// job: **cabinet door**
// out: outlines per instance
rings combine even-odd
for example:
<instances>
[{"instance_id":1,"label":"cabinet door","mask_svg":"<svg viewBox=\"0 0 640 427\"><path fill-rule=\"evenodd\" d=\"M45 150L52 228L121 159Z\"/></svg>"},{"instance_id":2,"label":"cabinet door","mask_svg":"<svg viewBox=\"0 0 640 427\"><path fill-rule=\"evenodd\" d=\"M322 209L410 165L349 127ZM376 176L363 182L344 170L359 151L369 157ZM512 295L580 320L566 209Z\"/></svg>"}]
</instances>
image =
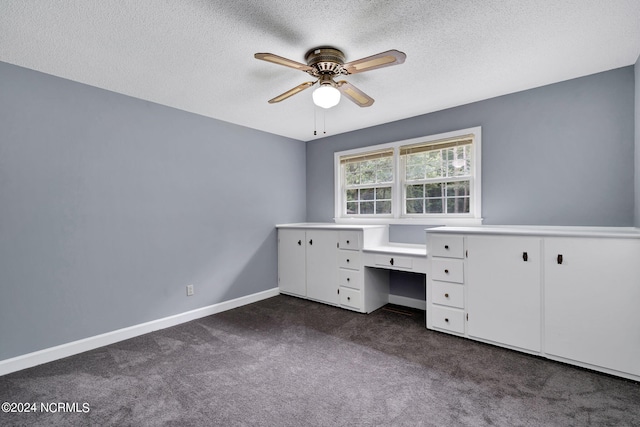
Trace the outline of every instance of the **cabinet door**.
<instances>
[{"instance_id":1,"label":"cabinet door","mask_svg":"<svg viewBox=\"0 0 640 427\"><path fill-rule=\"evenodd\" d=\"M467 304L468 320L467 329L469 336L475 337L524 349L537 352L541 350L541 239L530 237L498 236L467 236L468 257L467 264Z\"/></svg>"},{"instance_id":2,"label":"cabinet door","mask_svg":"<svg viewBox=\"0 0 640 427\"><path fill-rule=\"evenodd\" d=\"M306 259L307 297L313 299L324 302L337 305L339 304L338 284L338 265L337 256L338 232L329 230L307 230L306 237Z\"/></svg>"},{"instance_id":3,"label":"cabinet door","mask_svg":"<svg viewBox=\"0 0 640 427\"><path fill-rule=\"evenodd\" d=\"M280 290L284 293L292 294L302 296L306 296L306 259L305 255L306 249L306 239L304 230L292 229L278 229L278 281Z\"/></svg>"},{"instance_id":4,"label":"cabinet door","mask_svg":"<svg viewBox=\"0 0 640 427\"><path fill-rule=\"evenodd\" d=\"M545 250L545 353L640 376L640 240L634 239L590 238L546 238L544 242Z\"/></svg>"}]
</instances>

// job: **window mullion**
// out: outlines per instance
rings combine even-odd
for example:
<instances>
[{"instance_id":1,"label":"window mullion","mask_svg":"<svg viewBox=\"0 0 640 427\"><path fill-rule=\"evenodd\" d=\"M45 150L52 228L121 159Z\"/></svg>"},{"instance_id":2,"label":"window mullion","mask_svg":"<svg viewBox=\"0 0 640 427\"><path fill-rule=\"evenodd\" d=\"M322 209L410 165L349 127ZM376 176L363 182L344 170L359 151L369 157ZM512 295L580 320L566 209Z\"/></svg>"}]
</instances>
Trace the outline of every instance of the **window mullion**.
<instances>
[{"instance_id":1,"label":"window mullion","mask_svg":"<svg viewBox=\"0 0 640 427\"><path fill-rule=\"evenodd\" d=\"M471 176L458 176L456 177L449 177L429 178L418 180L407 180L404 184L408 185L429 184L436 183L459 182L470 181L472 180Z\"/></svg>"},{"instance_id":2,"label":"window mullion","mask_svg":"<svg viewBox=\"0 0 640 427\"><path fill-rule=\"evenodd\" d=\"M394 218L401 218L404 214L404 184L406 176L406 163L403 157L399 155L399 147L394 148L394 187L392 195L392 211L394 215Z\"/></svg>"},{"instance_id":3,"label":"window mullion","mask_svg":"<svg viewBox=\"0 0 640 427\"><path fill-rule=\"evenodd\" d=\"M373 188L389 187L393 187L393 182L385 182L383 183L359 184L354 184L345 186L345 189L348 190L354 189Z\"/></svg>"}]
</instances>

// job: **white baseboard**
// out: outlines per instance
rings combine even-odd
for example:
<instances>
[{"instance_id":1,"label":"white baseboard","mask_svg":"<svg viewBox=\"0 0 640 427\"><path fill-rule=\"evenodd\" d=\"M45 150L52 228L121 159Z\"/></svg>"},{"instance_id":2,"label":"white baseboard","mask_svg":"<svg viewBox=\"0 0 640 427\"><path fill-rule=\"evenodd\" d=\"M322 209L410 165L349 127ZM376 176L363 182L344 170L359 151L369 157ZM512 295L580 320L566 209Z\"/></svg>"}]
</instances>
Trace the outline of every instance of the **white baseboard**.
<instances>
[{"instance_id":1,"label":"white baseboard","mask_svg":"<svg viewBox=\"0 0 640 427\"><path fill-rule=\"evenodd\" d=\"M392 304L423 310L426 310L426 302L425 300L406 297L390 294L389 297L389 303Z\"/></svg>"},{"instance_id":2,"label":"white baseboard","mask_svg":"<svg viewBox=\"0 0 640 427\"><path fill-rule=\"evenodd\" d=\"M0 361L0 376L77 354L128 339L154 331L159 330L225 311L279 295L279 288L273 288L268 290L216 304L163 318L98 335L45 349Z\"/></svg>"}]
</instances>

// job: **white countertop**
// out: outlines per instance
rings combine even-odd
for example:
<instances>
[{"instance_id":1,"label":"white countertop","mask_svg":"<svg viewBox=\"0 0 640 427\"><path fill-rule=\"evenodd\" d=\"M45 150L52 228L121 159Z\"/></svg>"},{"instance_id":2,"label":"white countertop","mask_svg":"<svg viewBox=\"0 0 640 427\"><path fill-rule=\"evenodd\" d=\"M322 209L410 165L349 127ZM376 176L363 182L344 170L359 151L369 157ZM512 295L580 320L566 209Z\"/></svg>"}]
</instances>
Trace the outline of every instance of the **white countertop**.
<instances>
[{"instance_id":1,"label":"white countertop","mask_svg":"<svg viewBox=\"0 0 640 427\"><path fill-rule=\"evenodd\" d=\"M387 244L373 246L369 247L363 247L362 251L367 252L384 253L391 254L404 255L423 256L427 255L426 245L414 244L392 243L385 243Z\"/></svg>"},{"instance_id":2,"label":"white countertop","mask_svg":"<svg viewBox=\"0 0 640 427\"><path fill-rule=\"evenodd\" d=\"M521 235L560 237L603 237L626 238L640 238L640 229L632 227L588 227L566 226L487 226L457 227L447 226L431 228L425 230L429 233L479 234Z\"/></svg>"},{"instance_id":3,"label":"white countertop","mask_svg":"<svg viewBox=\"0 0 640 427\"><path fill-rule=\"evenodd\" d=\"M360 230L376 228L386 228L386 225L352 225L346 224L324 223L292 223L290 224L277 224L276 228L304 229L318 229L349 230Z\"/></svg>"}]
</instances>

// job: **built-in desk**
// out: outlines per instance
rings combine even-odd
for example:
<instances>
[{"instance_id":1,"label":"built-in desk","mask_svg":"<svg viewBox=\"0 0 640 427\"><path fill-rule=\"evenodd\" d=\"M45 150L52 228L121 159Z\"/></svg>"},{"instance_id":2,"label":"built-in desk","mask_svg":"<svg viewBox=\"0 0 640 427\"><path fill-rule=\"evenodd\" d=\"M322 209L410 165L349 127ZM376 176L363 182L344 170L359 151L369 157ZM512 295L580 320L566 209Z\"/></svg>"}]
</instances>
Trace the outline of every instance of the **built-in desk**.
<instances>
[{"instance_id":1,"label":"built-in desk","mask_svg":"<svg viewBox=\"0 0 640 427\"><path fill-rule=\"evenodd\" d=\"M426 245L397 244L388 242L388 225L366 225L360 226L316 223L278 225L279 288L281 293L305 298L368 314L389 302L389 272L393 270L426 274Z\"/></svg>"},{"instance_id":2,"label":"built-in desk","mask_svg":"<svg viewBox=\"0 0 640 427\"><path fill-rule=\"evenodd\" d=\"M380 245L367 247L363 247L364 261L365 267L370 267L426 274L427 268L427 254L426 245L405 244L395 243L388 243Z\"/></svg>"}]
</instances>

